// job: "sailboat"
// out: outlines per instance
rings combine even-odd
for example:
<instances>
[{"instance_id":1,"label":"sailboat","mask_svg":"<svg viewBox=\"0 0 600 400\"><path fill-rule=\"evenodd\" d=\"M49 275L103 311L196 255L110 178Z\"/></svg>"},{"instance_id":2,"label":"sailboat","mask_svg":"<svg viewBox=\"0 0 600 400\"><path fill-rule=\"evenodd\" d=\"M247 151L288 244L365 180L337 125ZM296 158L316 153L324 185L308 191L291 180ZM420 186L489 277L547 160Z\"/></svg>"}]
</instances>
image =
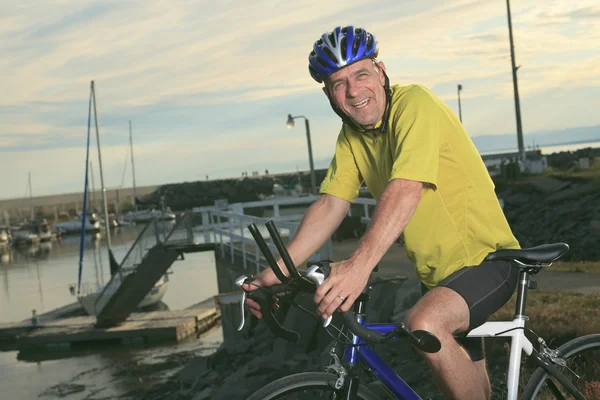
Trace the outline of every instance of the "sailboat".
<instances>
[{"instance_id":1,"label":"sailboat","mask_svg":"<svg viewBox=\"0 0 600 400\"><path fill-rule=\"evenodd\" d=\"M77 287L77 297L79 302L88 314L94 316L97 314L96 305L96 301L105 290L105 286L85 284L81 283L86 220L87 210L88 178L89 154L91 123L91 113L92 101L94 106L94 114L101 185L104 217L105 221L109 221L108 210L103 176L101 152L100 139L96 106L95 90L94 81L92 81L91 85L88 118L88 130L86 152L86 165L83 207L81 226L79 267L79 273ZM138 307L146 307L160 302L165 294L168 286L168 279L166 275L159 280L138 305ZM123 272L115 258L112 251L111 236L110 229L106 229L106 235L111 276L120 274L121 280L123 279ZM69 288L72 294L75 294L75 286L71 285Z\"/></svg>"},{"instance_id":2,"label":"sailboat","mask_svg":"<svg viewBox=\"0 0 600 400\"><path fill-rule=\"evenodd\" d=\"M176 221L176 215L167 206L166 210L163 203L161 209L156 209L138 210L138 203L140 203L136 195L135 166L133 152L133 142L131 121L129 121L129 135L130 149L133 183L133 190L132 194L134 206L134 210L127 213L122 216L122 220L126 223L146 223L155 220L160 221L164 220L169 221Z\"/></svg>"}]
</instances>

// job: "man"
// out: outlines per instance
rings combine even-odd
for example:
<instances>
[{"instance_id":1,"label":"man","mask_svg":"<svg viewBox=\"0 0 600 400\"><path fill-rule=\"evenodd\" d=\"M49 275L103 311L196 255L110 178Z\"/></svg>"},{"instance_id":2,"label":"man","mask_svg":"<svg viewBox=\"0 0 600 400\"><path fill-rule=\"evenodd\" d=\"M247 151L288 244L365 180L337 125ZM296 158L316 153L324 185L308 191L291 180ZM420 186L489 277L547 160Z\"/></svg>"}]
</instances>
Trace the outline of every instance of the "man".
<instances>
[{"instance_id":1,"label":"man","mask_svg":"<svg viewBox=\"0 0 600 400\"><path fill-rule=\"evenodd\" d=\"M500 248L518 248L519 244L511 232L495 194L493 184L478 152L458 119L448 106L426 89L418 85L390 87L384 63L376 60L378 45L373 35L362 29L349 26L325 34L316 42L309 56L309 70L315 81L324 83L323 90L335 111L343 120L334 157L320 189L322 196L308 210L295 237L288 245L288 251L297 265L303 262L321 246L340 224L364 181L378 204L372 222L351 258L332 265L332 272L313 297L324 319L337 310L347 311L365 287L371 271L402 232L408 257L413 261L426 292L422 298L410 311L406 323L410 329L430 331L440 339L443 348L436 354L422 354L435 375L438 385L447 398L463 400L490 398L490 388L481 339L465 339L461 346L454 338L455 333L466 332L480 325L510 298L516 286L518 271L507 262L483 262L486 255ZM253 284L264 287L280 282L268 268L257 276ZM247 303L254 315L261 317L259 304L249 299ZM244 290L254 290L253 285L245 285Z\"/></svg>"}]
</instances>

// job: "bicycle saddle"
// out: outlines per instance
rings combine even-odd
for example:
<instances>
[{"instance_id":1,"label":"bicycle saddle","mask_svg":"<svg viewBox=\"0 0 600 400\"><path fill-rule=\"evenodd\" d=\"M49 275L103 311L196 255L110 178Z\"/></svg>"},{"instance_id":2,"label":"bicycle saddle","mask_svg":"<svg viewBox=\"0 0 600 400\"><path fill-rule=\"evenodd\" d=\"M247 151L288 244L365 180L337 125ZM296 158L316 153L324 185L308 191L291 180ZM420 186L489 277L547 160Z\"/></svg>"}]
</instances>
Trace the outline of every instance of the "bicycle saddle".
<instances>
[{"instance_id":1,"label":"bicycle saddle","mask_svg":"<svg viewBox=\"0 0 600 400\"><path fill-rule=\"evenodd\" d=\"M485 261L493 261L500 260L512 262L513 261L519 261L524 264L532 264L549 263L558 259L569 250L569 245L565 243L555 243L553 244L547 244L525 249L501 249L489 254L485 259Z\"/></svg>"}]
</instances>

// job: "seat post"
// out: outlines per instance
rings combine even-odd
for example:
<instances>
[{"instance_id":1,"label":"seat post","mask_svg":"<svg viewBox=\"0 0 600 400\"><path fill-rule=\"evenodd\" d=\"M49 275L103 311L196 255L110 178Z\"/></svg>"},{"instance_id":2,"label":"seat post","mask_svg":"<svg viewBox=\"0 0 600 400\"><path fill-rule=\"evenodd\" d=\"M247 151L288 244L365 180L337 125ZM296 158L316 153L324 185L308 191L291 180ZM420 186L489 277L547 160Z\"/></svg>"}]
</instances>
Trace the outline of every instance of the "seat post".
<instances>
[{"instance_id":1,"label":"seat post","mask_svg":"<svg viewBox=\"0 0 600 400\"><path fill-rule=\"evenodd\" d=\"M517 288L517 297L515 313L515 318L520 319L526 319L525 313L527 292L529 284L529 272L525 269L521 269L519 274L519 278Z\"/></svg>"}]
</instances>

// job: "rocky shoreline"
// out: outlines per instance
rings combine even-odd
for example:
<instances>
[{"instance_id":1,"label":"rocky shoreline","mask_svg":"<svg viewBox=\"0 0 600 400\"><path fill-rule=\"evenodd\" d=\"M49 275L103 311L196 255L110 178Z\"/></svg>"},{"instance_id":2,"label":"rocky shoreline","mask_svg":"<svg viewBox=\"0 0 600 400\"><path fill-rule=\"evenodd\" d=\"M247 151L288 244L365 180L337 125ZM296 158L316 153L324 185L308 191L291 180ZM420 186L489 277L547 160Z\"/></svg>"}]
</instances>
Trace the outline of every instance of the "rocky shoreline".
<instances>
[{"instance_id":1,"label":"rocky shoreline","mask_svg":"<svg viewBox=\"0 0 600 400\"><path fill-rule=\"evenodd\" d=\"M515 235L522 247L530 247L546 243L565 242L570 245L570 250L563 259L577 261L595 261L600 260L600 247L597 242L600 234L600 188L594 181L570 179L562 179L541 176L528 179L498 189L498 196L504 200L504 211L507 219Z\"/></svg>"}]
</instances>

